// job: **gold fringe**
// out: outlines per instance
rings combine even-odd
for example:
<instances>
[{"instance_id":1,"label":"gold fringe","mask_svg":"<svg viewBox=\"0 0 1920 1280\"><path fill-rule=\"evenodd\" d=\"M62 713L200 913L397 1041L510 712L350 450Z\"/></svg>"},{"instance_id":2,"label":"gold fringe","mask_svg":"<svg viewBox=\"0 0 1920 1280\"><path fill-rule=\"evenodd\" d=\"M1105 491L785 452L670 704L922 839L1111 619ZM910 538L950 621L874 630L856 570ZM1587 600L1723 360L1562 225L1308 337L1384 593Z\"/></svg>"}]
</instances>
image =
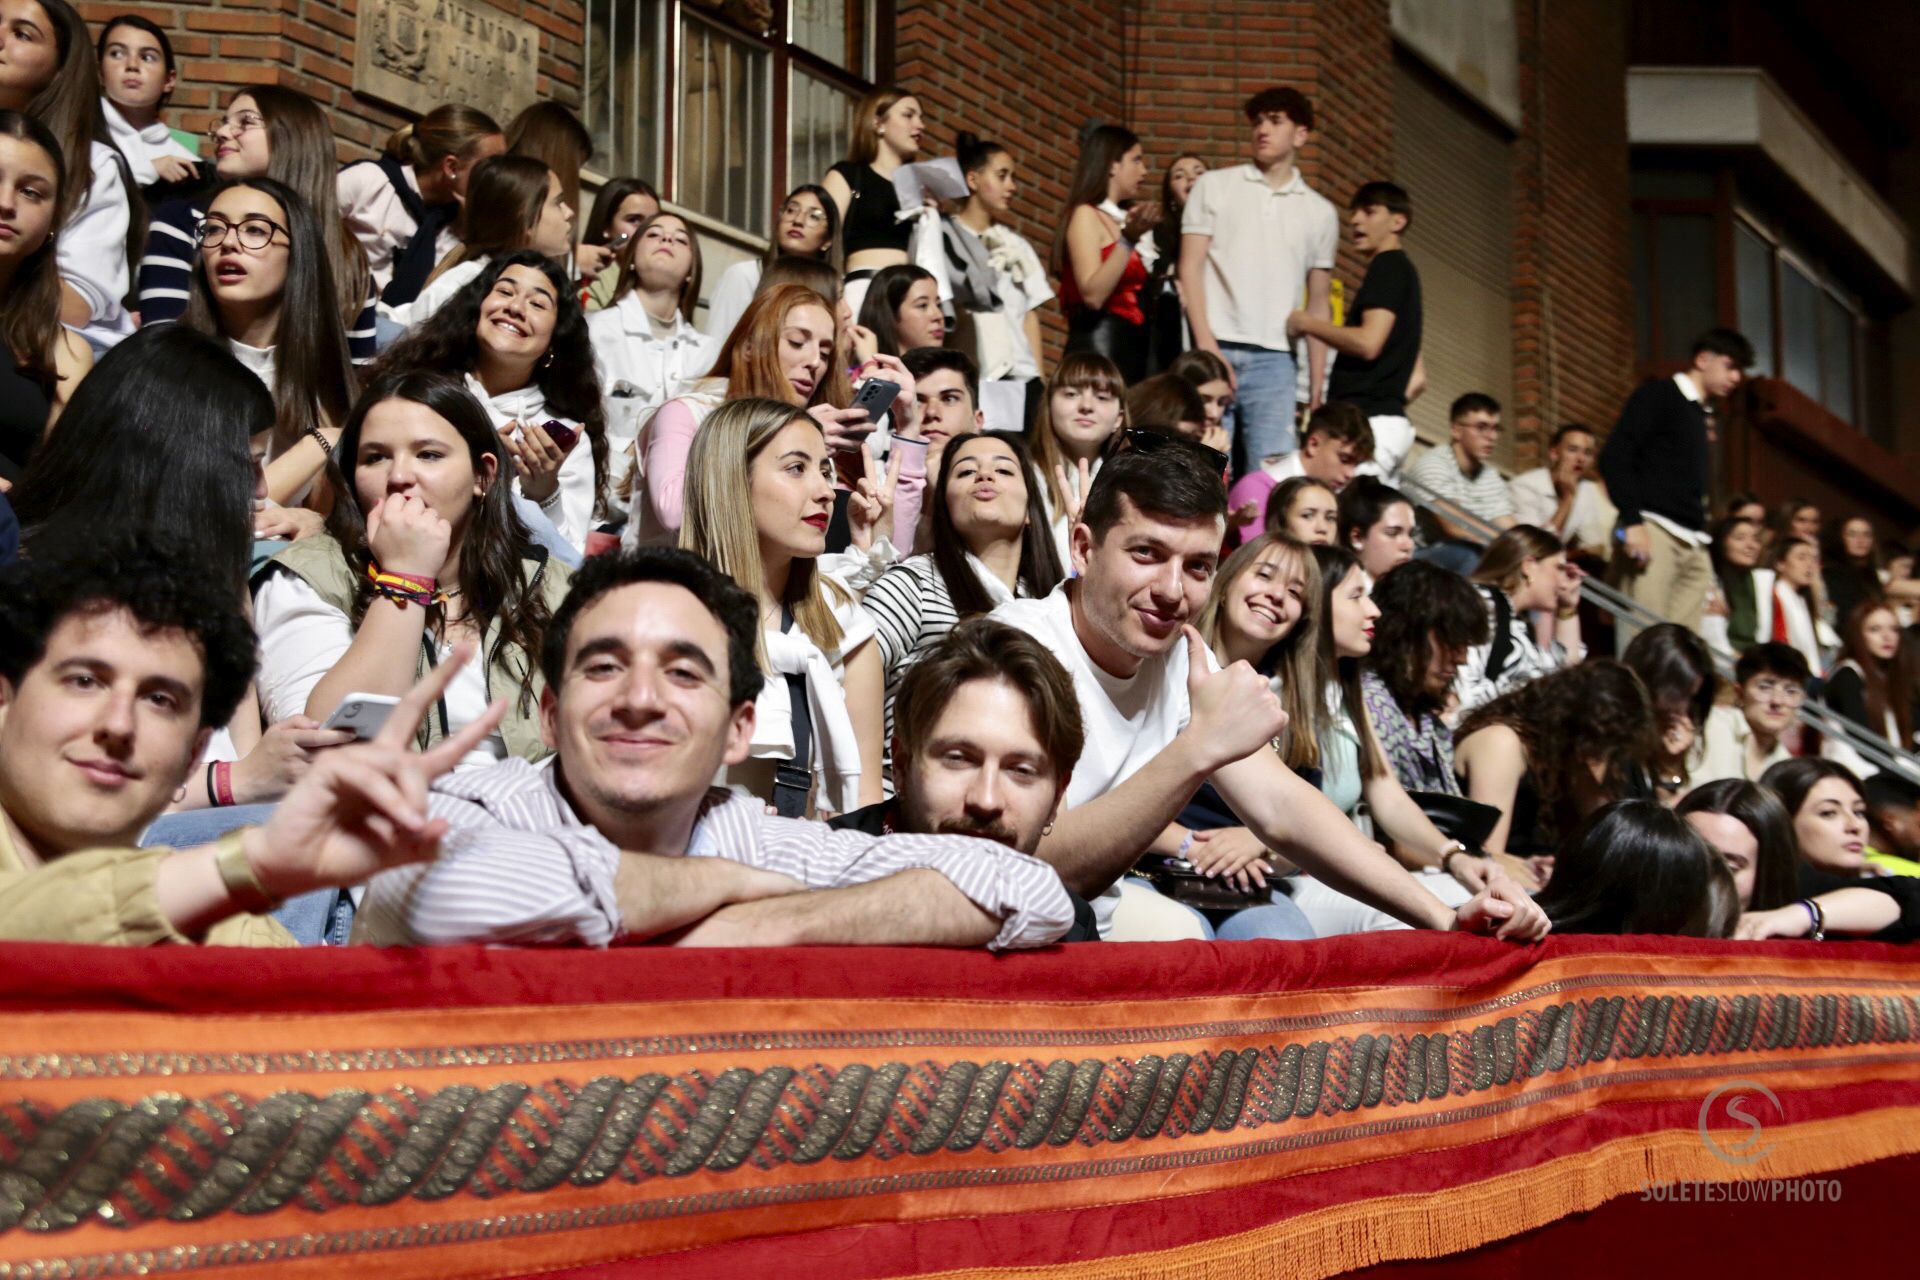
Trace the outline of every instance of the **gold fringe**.
<instances>
[{"instance_id":1,"label":"gold fringe","mask_svg":"<svg viewBox=\"0 0 1920 1280\"><path fill-rule=\"evenodd\" d=\"M1753 1166L1734 1166L1709 1150L1695 1131L1673 1131L1616 1140L1584 1152L1452 1189L1393 1195L1319 1210L1237 1235L1153 1252L1034 1267L979 1267L920 1274L927 1280L1315 1280L1386 1261L1445 1256L1524 1232L1660 1183L1676 1181L1718 1182L1803 1177L1920 1152L1920 1107L1905 1107L1767 1128L1761 1138L1772 1150Z\"/></svg>"}]
</instances>

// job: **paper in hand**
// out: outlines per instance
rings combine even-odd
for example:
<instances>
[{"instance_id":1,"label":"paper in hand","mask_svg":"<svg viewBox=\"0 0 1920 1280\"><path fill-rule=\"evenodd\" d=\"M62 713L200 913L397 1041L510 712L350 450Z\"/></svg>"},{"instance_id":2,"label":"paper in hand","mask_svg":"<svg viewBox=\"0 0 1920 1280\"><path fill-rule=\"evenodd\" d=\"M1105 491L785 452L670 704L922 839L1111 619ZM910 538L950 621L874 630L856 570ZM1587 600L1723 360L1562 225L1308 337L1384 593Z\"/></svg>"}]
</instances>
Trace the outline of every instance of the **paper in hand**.
<instances>
[{"instance_id":1,"label":"paper in hand","mask_svg":"<svg viewBox=\"0 0 1920 1280\"><path fill-rule=\"evenodd\" d=\"M964 200L970 193L956 157L946 157L934 160L903 165L893 173L892 178L901 209L905 211L917 209L924 203L923 191L930 192L936 198L944 200Z\"/></svg>"}]
</instances>

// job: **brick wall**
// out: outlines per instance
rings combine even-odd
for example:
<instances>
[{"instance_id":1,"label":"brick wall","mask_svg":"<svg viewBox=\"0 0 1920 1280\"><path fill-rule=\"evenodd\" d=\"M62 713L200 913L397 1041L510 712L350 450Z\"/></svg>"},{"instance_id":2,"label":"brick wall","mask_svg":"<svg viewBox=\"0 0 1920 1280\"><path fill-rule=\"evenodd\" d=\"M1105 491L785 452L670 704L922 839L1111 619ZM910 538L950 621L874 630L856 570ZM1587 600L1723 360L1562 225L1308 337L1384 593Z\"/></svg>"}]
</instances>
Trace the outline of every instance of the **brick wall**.
<instances>
[{"instance_id":1,"label":"brick wall","mask_svg":"<svg viewBox=\"0 0 1920 1280\"><path fill-rule=\"evenodd\" d=\"M1523 128L1515 149L1514 390L1513 422L1518 466L1533 466L1543 459L1546 439L1560 422L1581 421L1609 430L1633 381L1633 329L1625 94L1626 25L1623 9L1611 0L1557 0L1549 6L1518 5Z\"/></svg>"},{"instance_id":2,"label":"brick wall","mask_svg":"<svg viewBox=\"0 0 1920 1280\"><path fill-rule=\"evenodd\" d=\"M275 84L306 93L331 115L342 161L370 156L408 116L352 92L352 70L358 0L177 0L173 3L124 3L83 0L77 6L97 34L99 22L125 12L144 14L169 32L180 76L167 116L171 126L200 133L218 119L234 90L249 85ZM503 0L495 6L540 27L539 87L541 94L575 105L579 100L584 6L580 0Z\"/></svg>"}]
</instances>

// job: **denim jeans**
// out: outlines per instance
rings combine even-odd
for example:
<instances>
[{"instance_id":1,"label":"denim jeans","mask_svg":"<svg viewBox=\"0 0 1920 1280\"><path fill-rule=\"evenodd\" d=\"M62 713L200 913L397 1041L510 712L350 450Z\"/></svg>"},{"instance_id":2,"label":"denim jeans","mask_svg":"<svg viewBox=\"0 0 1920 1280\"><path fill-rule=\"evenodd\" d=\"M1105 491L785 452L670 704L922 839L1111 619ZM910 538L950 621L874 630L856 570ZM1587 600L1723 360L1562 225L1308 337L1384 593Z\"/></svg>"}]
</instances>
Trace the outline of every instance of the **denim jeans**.
<instances>
[{"instance_id":1,"label":"denim jeans","mask_svg":"<svg viewBox=\"0 0 1920 1280\"><path fill-rule=\"evenodd\" d=\"M1316 935L1309 920L1284 892L1274 891L1269 904L1228 911L1198 909L1186 904L1173 904L1181 910L1190 913L1208 938L1218 940L1312 940ZM1148 892L1156 892L1144 878L1128 877L1129 882Z\"/></svg>"},{"instance_id":2,"label":"denim jeans","mask_svg":"<svg viewBox=\"0 0 1920 1280\"><path fill-rule=\"evenodd\" d=\"M1298 447L1295 426L1298 374L1291 352L1225 342L1220 344L1221 354L1234 369L1236 378L1235 402L1228 424L1233 451L1237 454L1235 474L1256 470L1264 460L1294 453Z\"/></svg>"},{"instance_id":3,"label":"denim jeans","mask_svg":"<svg viewBox=\"0 0 1920 1280\"><path fill-rule=\"evenodd\" d=\"M140 835L139 847L165 846L187 848L209 843L240 827L263 824L272 816L274 805L262 804L200 809L162 815ZM345 945L353 917L352 899L342 890L323 889L293 897L271 912L302 945Z\"/></svg>"}]
</instances>

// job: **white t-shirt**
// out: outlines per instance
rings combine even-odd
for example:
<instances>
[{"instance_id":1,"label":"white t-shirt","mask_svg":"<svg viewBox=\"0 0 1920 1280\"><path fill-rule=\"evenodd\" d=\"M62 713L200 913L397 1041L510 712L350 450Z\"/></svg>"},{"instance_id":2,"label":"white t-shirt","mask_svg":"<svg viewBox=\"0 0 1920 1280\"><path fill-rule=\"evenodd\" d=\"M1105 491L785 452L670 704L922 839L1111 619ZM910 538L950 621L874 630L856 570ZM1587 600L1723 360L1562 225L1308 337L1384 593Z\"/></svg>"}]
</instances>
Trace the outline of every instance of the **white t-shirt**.
<instances>
[{"instance_id":1,"label":"white t-shirt","mask_svg":"<svg viewBox=\"0 0 1920 1280\"><path fill-rule=\"evenodd\" d=\"M394 307L381 304L380 308L392 321L414 330L447 303L461 289L477 277L492 259L488 257L458 263L424 285L414 301Z\"/></svg>"},{"instance_id":2,"label":"white t-shirt","mask_svg":"<svg viewBox=\"0 0 1920 1280\"><path fill-rule=\"evenodd\" d=\"M1179 638L1163 655L1147 659L1132 677L1115 677L1097 666L1087 654L1074 628L1070 598L1073 582L1064 582L1045 598L1011 600L995 608L989 617L1035 636L1059 659L1073 678L1085 729L1085 747L1072 775L1064 801L1067 808L1079 807L1101 797L1131 777L1168 746L1185 727L1191 715L1187 686L1187 642ZM1108 934L1119 895L1117 882L1091 901L1101 935ZM1208 652L1209 670L1218 670L1218 662Z\"/></svg>"},{"instance_id":3,"label":"white t-shirt","mask_svg":"<svg viewBox=\"0 0 1920 1280\"><path fill-rule=\"evenodd\" d=\"M314 688L346 654L355 636L349 616L326 602L312 587L292 572L280 571L268 574L254 595L254 618L261 658L257 684L264 722L271 725L295 714L304 714ZM484 662L470 661L455 675L445 690L446 732L452 735L480 717L489 705ZM483 768L507 757L504 741L496 730L463 759L456 769ZM436 661L445 661L453 651L451 644L439 646Z\"/></svg>"}]
</instances>

